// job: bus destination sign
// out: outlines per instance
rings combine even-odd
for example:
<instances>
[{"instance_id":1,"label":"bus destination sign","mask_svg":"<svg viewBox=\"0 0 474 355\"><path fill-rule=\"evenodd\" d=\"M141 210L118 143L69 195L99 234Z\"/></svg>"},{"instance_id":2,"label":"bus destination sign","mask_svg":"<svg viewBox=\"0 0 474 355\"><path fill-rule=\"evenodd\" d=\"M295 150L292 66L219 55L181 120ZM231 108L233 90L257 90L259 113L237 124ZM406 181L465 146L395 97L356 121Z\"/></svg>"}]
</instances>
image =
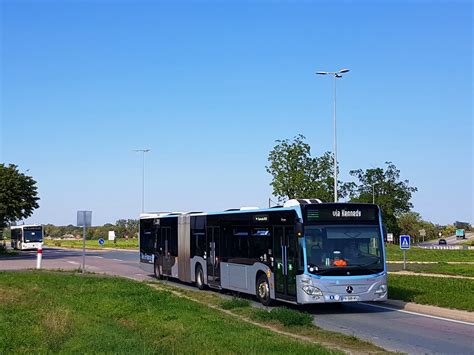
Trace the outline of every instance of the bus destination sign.
<instances>
[{"instance_id":1,"label":"bus destination sign","mask_svg":"<svg viewBox=\"0 0 474 355\"><path fill-rule=\"evenodd\" d=\"M377 209L372 206L354 205L356 206L349 205L341 206L343 205L335 206L308 206L306 210L306 218L307 222L316 222L339 221L373 221L377 220Z\"/></svg>"}]
</instances>

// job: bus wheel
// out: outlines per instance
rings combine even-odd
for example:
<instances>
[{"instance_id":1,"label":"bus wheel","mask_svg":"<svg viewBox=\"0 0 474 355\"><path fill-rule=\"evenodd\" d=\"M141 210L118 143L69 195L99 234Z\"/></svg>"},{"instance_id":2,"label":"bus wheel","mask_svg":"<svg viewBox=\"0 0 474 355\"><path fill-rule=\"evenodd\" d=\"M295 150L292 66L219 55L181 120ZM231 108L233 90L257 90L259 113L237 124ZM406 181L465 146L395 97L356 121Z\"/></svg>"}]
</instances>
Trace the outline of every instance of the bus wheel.
<instances>
[{"instance_id":1,"label":"bus wheel","mask_svg":"<svg viewBox=\"0 0 474 355\"><path fill-rule=\"evenodd\" d=\"M198 289L203 290L205 286L204 285L204 276L203 271L201 265L196 266L195 281L196 279L195 284Z\"/></svg>"},{"instance_id":2,"label":"bus wheel","mask_svg":"<svg viewBox=\"0 0 474 355\"><path fill-rule=\"evenodd\" d=\"M162 279L162 276L160 272L159 265L157 258L155 258L154 265L154 275L158 280Z\"/></svg>"},{"instance_id":3,"label":"bus wheel","mask_svg":"<svg viewBox=\"0 0 474 355\"><path fill-rule=\"evenodd\" d=\"M270 297L270 289L268 279L266 275L265 274L261 274L258 279L257 282L257 288L256 292L258 300L265 306L269 306L273 303Z\"/></svg>"}]
</instances>

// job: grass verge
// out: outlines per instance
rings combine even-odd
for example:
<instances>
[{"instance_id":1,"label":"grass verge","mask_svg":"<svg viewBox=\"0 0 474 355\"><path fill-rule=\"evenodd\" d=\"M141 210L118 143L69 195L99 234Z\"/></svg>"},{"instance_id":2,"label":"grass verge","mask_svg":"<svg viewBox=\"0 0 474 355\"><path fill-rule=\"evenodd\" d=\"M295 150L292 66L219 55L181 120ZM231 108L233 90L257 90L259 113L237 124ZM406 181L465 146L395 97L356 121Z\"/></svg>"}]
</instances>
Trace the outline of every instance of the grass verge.
<instances>
[{"instance_id":1,"label":"grass verge","mask_svg":"<svg viewBox=\"0 0 474 355\"><path fill-rule=\"evenodd\" d=\"M242 319L254 322L263 326L301 338L302 337L330 348L335 348L347 353L356 354L389 354L391 353L373 344L353 336L349 336L344 334L325 330L313 325L309 320L311 315L297 310L280 307L269 310L262 308L244 306L224 310ZM215 308L222 308L226 301L223 302L221 296L212 292L203 292L176 287L166 282L150 282L154 286L180 295L186 297L194 299L198 302L203 303ZM233 305L235 301L229 300ZM283 308L285 311L278 311Z\"/></svg>"},{"instance_id":2,"label":"grass verge","mask_svg":"<svg viewBox=\"0 0 474 355\"><path fill-rule=\"evenodd\" d=\"M432 277L422 276L406 276L389 274L388 278L389 298L422 304L430 305L461 310L474 311L473 294L474 296L474 280Z\"/></svg>"},{"instance_id":3,"label":"grass verge","mask_svg":"<svg viewBox=\"0 0 474 355\"><path fill-rule=\"evenodd\" d=\"M423 249L414 247L406 251L407 261L424 261L447 262L455 261L456 262L474 262L474 252L471 250L449 250L427 249ZM398 245L390 244L386 246L387 260L390 261L403 261L403 252Z\"/></svg>"},{"instance_id":4,"label":"grass verge","mask_svg":"<svg viewBox=\"0 0 474 355\"><path fill-rule=\"evenodd\" d=\"M165 290L155 290L143 283L119 278L90 275L64 274L42 272L0 272L0 353L43 353L52 352L75 353L190 353L292 353L331 354L336 352L315 344L295 340L242 321L201 304L176 296Z\"/></svg>"},{"instance_id":5,"label":"grass verge","mask_svg":"<svg viewBox=\"0 0 474 355\"><path fill-rule=\"evenodd\" d=\"M17 255L18 255L18 251L10 249L5 249L1 247L0 248L0 255L12 256Z\"/></svg>"},{"instance_id":6,"label":"grass verge","mask_svg":"<svg viewBox=\"0 0 474 355\"><path fill-rule=\"evenodd\" d=\"M427 273L448 275L461 276L474 277L474 264L457 264L438 263L434 264L407 264L406 270L419 273ZM403 264L388 264L389 271L399 271L403 270Z\"/></svg>"},{"instance_id":7,"label":"grass verge","mask_svg":"<svg viewBox=\"0 0 474 355\"><path fill-rule=\"evenodd\" d=\"M115 244L114 241L104 240L104 245L102 246L99 245L98 240L86 240L86 249L104 249L108 248L129 249L138 249L138 239L131 239L127 240L123 239L117 239ZM52 240L46 239L44 241L47 246L59 247L74 248L82 248L83 244L83 240Z\"/></svg>"}]
</instances>

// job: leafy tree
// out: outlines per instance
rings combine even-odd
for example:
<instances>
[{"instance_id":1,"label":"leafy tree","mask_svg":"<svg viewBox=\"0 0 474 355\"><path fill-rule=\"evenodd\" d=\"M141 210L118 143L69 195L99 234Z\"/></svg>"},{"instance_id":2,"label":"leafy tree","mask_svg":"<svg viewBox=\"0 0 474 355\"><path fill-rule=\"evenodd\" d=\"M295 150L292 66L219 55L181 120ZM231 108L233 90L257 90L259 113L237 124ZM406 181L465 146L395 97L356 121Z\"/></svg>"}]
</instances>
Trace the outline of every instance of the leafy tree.
<instances>
[{"instance_id":1,"label":"leafy tree","mask_svg":"<svg viewBox=\"0 0 474 355\"><path fill-rule=\"evenodd\" d=\"M372 203L373 199L381 207L383 220L389 231L398 234L400 231L397 221L397 217L404 213L408 213L413 206L410 201L413 193L417 191L417 188L410 186L408 180L400 181L400 172L392 162L386 162L386 169L378 168L368 169L364 171L361 169L350 171L350 174L358 179L358 183L347 185L349 191L348 192L351 201Z\"/></svg>"},{"instance_id":2,"label":"leafy tree","mask_svg":"<svg viewBox=\"0 0 474 355\"><path fill-rule=\"evenodd\" d=\"M33 211L39 207L37 193L36 181L31 177L19 172L17 166L12 164L8 165L0 164L0 228L3 228L16 221L27 218L32 215Z\"/></svg>"},{"instance_id":3,"label":"leafy tree","mask_svg":"<svg viewBox=\"0 0 474 355\"><path fill-rule=\"evenodd\" d=\"M277 140L276 144L269 154L268 159L269 164L265 169L273 178L270 184L273 188L273 193L281 202L287 199L300 198L318 198L324 201L332 201L334 194L334 166L331 152L326 152L320 157L312 157L310 151L310 145L305 142L305 137L301 134L294 137L292 141L288 139L281 140ZM339 192L341 198L346 194L347 188L343 183Z\"/></svg>"}]
</instances>

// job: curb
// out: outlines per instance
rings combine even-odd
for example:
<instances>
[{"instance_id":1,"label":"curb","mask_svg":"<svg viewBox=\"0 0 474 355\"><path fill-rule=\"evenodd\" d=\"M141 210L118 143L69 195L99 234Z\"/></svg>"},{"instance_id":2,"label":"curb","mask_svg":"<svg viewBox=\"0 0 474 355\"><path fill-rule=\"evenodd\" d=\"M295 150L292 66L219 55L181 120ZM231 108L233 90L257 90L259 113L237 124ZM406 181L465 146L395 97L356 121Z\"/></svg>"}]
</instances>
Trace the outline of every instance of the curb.
<instances>
[{"instance_id":1,"label":"curb","mask_svg":"<svg viewBox=\"0 0 474 355\"><path fill-rule=\"evenodd\" d=\"M454 320L472 323L474 326L474 312L465 311L446 308L428 305L424 305L410 302L405 302L400 300L396 300L388 299L384 304L398 309L420 313L428 315L440 317L447 318Z\"/></svg>"}]
</instances>

